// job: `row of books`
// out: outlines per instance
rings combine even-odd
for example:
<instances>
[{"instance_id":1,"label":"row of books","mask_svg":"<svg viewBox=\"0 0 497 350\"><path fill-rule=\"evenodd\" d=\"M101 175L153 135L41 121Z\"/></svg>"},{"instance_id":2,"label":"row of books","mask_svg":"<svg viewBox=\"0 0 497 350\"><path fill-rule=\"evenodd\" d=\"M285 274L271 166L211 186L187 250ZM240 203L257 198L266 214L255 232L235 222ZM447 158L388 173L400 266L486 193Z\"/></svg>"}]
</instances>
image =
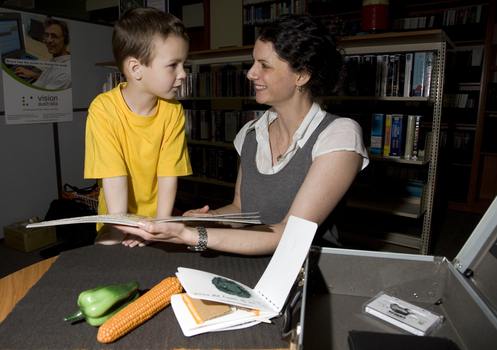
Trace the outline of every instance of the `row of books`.
<instances>
[{"instance_id":1,"label":"row of books","mask_svg":"<svg viewBox=\"0 0 497 350\"><path fill-rule=\"evenodd\" d=\"M460 25L485 23L487 10L487 6L483 5L475 5L477 6L460 7L462 8L448 10L438 13L430 14L422 16L418 16L405 18L401 18L394 20L392 30L407 30L440 28L449 26Z\"/></svg>"},{"instance_id":2,"label":"row of books","mask_svg":"<svg viewBox=\"0 0 497 350\"><path fill-rule=\"evenodd\" d=\"M358 174L357 179L357 183L377 187L381 189L382 193L386 194L390 193L396 196L402 196L421 197L423 188L426 184L426 172L425 168L419 167L414 167L407 165L395 164L380 162L371 162L365 169Z\"/></svg>"},{"instance_id":3,"label":"row of books","mask_svg":"<svg viewBox=\"0 0 497 350\"><path fill-rule=\"evenodd\" d=\"M248 69L238 70L234 69L232 70L223 70L198 73L187 73L187 76L185 80L177 94L178 97L198 97L202 98L217 97L248 97L255 96L255 88L254 83L247 78Z\"/></svg>"},{"instance_id":4,"label":"row of books","mask_svg":"<svg viewBox=\"0 0 497 350\"><path fill-rule=\"evenodd\" d=\"M489 82L487 86L486 111L497 111L497 83L491 82Z\"/></svg>"},{"instance_id":5,"label":"row of books","mask_svg":"<svg viewBox=\"0 0 497 350\"><path fill-rule=\"evenodd\" d=\"M246 7L243 11L244 25L251 25L263 23L268 23L274 20L279 16L285 14L303 13L305 6L305 0L288 0L286 1L281 1L274 3L265 3L255 6Z\"/></svg>"},{"instance_id":6,"label":"row of books","mask_svg":"<svg viewBox=\"0 0 497 350\"><path fill-rule=\"evenodd\" d=\"M111 90L121 83L126 81L125 77L122 73L118 72L110 72L112 73L107 73L107 81L104 85L103 87L103 91L104 93Z\"/></svg>"},{"instance_id":7,"label":"row of books","mask_svg":"<svg viewBox=\"0 0 497 350\"><path fill-rule=\"evenodd\" d=\"M249 121L260 118L264 114L265 110L247 110L243 111L227 110L205 110L185 109L185 131L187 140L207 141L216 142L233 142L239 130Z\"/></svg>"},{"instance_id":8,"label":"row of books","mask_svg":"<svg viewBox=\"0 0 497 350\"><path fill-rule=\"evenodd\" d=\"M193 176L197 177L229 182L235 183L238 169L238 155L236 151L232 149L228 149L198 145L189 145L188 148L193 172Z\"/></svg>"},{"instance_id":9,"label":"row of books","mask_svg":"<svg viewBox=\"0 0 497 350\"><path fill-rule=\"evenodd\" d=\"M374 155L380 155L385 157L402 158L408 160L418 160L420 147L420 136L421 120L422 116L418 115L390 114L372 114L371 134L370 153Z\"/></svg>"},{"instance_id":10,"label":"row of books","mask_svg":"<svg viewBox=\"0 0 497 350\"><path fill-rule=\"evenodd\" d=\"M451 162L461 164L471 164L473 155L475 132L474 130L446 130L442 129L440 133L440 152L447 152L444 158Z\"/></svg>"},{"instance_id":11,"label":"row of books","mask_svg":"<svg viewBox=\"0 0 497 350\"><path fill-rule=\"evenodd\" d=\"M454 94L444 94L443 101L443 107L460 108L473 108L477 107L479 99L479 91L461 91L460 93Z\"/></svg>"},{"instance_id":12,"label":"row of books","mask_svg":"<svg viewBox=\"0 0 497 350\"><path fill-rule=\"evenodd\" d=\"M433 72L433 66L435 58L435 53L431 52L415 52L417 53L396 54L344 56L344 65L345 71L343 83L338 95L351 96L401 97L429 97Z\"/></svg>"}]
</instances>

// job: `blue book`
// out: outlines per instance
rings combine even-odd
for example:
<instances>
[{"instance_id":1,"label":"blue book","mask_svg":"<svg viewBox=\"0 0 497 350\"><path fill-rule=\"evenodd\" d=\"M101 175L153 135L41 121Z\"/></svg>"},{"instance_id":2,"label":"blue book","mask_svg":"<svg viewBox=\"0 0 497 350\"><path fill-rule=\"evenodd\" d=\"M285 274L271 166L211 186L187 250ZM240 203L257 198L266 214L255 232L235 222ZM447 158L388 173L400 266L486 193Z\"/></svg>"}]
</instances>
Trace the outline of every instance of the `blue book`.
<instances>
[{"instance_id":1,"label":"blue book","mask_svg":"<svg viewBox=\"0 0 497 350\"><path fill-rule=\"evenodd\" d=\"M372 117L371 139L371 143L370 154L381 154L383 147L384 125L384 114L373 114Z\"/></svg>"},{"instance_id":2,"label":"blue book","mask_svg":"<svg viewBox=\"0 0 497 350\"><path fill-rule=\"evenodd\" d=\"M416 97L423 96L423 93L425 84L425 80L427 64L427 52L418 52L414 54L413 68L412 83L412 92L411 96Z\"/></svg>"},{"instance_id":3,"label":"blue book","mask_svg":"<svg viewBox=\"0 0 497 350\"><path fill-rule=\"evenodd\" d=\"M406 124L404 115L398 114L393 114L391 124L391 133L390 152L389 156L391 157L400 158L403 153L405 142L405 136Z\"/></svg>"}]
</instances>

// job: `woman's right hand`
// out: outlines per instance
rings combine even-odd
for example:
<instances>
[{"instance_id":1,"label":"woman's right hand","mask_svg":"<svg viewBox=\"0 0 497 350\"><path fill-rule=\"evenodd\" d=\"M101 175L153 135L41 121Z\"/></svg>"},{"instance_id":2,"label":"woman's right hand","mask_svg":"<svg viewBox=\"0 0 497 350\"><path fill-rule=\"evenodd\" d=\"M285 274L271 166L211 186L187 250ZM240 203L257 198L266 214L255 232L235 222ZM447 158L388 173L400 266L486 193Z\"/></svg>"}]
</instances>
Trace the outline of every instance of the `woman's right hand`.
<instances>
[{"instance_id":1,"label":"woman's right hand","mask_svg":"<svg viewBox=\"0 0 497 350\"><path fill-rule=\"evenodd\" d=\"M147 221L142 221L138 223L138 227L118 225L113 226L128 234L140 237L146 241L165 242L179 244L186 244L190 245L196 243L198 240L198 234L195 229L184 225L183 223L167 222L169 223L155 223Z\"/></svg>"}]
</instances>

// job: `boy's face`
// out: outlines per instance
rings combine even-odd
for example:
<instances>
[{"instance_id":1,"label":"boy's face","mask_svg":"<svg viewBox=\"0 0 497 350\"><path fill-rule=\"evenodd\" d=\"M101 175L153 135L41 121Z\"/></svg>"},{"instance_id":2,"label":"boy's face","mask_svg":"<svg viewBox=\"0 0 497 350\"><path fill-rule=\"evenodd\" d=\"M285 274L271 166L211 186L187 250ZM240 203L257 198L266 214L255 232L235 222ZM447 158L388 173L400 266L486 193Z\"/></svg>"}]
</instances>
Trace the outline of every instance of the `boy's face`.
<instances>
[{"instance_id":1,"label":"boy's face","mask_svg":"<svg viewBox=\"0 0 497 350\"><path fill-rule=\"evenodd\" d=\"M187 59L189 46L185 40L176 36L168 37L165 41L159 40L156 44L156 54L149 67L143 67L142 74L142 81L146 87L147 91L155 96L165 99L173 99L186 76L184 69L184 63Z\"/></svg>"}]
</instances>

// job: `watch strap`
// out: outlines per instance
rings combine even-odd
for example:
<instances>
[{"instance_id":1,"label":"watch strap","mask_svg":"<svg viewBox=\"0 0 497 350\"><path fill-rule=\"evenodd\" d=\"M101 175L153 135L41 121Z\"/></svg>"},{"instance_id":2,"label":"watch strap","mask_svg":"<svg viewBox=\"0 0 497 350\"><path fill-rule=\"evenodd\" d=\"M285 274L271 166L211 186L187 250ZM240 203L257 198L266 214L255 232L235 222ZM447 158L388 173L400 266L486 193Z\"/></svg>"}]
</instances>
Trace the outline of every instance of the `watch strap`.
<instances>
[{"instance_id":1,"label":"watch strap","mask_svg":"<svg viewBox=\"0 0 497 350\"><path fill-rule=\"evenodd\" d=\"M188 246L189 251L190 250L199 252L204 251L207 249L207 232L205 228L206 227L196 227L197 231L199 235L198 244L197 246Z\"/></svg>"}]
</instances>

